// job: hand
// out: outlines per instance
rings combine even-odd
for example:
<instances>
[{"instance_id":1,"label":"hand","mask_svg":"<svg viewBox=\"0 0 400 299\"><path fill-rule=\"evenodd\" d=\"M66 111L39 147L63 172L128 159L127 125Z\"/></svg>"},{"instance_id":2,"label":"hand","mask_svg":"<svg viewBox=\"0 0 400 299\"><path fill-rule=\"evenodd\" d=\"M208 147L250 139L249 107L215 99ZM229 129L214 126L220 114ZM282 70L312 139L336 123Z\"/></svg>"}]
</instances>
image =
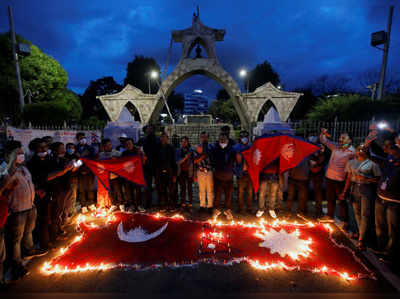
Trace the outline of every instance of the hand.
<instances>
[{"instance_id":1,"label":"hand","mask_svg":"<svg viewBox=\"0 0 400 299\"><path fill-rule=\"evenodd\" d=\"M345 200L345 192L343 191L340 195L339 193L338 199L342 201Z\"/></svg>"},{"instance_id":2,"label":"hand","mask_svg":"<svg viewBox=\"0 0 400 299\"><path fill-rule=\"evenodd\" d=\"M44 190L40 189L39 189L35 191L36 195L38 195L40 199L42 199L46 196L46 192Z\"/></svg>"},{"instance_id":3,"label":"hand","mask_svg":"<svg viewBox=\"0 0 400 299\"><path fill-rule=\"evenodd\" d=\"M71 161L65 166L65 170L68 171L73 169L74 167L74 163L75 162Z\"/></svg>"},{"instance_id":4,"label":"hand","mask_svg":"<svg viewBox=\"0 0 400 299\"><path fill-rule=\"evenodd\" d=\"M176 183L177 179L176 175L175 177L174 175L172 179L173 183Z\"/></svg>"},{"instance_id":5,"label":"hand","mask_svg":"<svg viewBox=\"0 0 400 299\"><path fill-rule=\"evenodd\" d=\"M326 135L327 133L327 129L325 128L321 128L321 133L322 135Z\"/></svg>"}]
</instances>

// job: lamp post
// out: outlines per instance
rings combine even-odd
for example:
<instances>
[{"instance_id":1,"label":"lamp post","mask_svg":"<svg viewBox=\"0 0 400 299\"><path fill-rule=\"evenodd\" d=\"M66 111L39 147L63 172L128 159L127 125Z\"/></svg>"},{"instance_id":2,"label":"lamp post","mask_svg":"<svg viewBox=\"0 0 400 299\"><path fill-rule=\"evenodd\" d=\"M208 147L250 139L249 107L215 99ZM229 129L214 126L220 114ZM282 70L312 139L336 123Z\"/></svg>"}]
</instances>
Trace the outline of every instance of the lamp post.
<instances>
[{"instance_id":1,"label":"lamp post","mask_svg":"<svg viewBox=\"0 0 400 299\"><path fill-rule=\"evenodd\" d=\"M148 77L148 93L151 94L151 82L150 82L152 78L154 80L158 78L158 74L159 75L157 71L153 70L149 72Z\"/></svg>"},{"instance_id":2,"label":"lamp post","mask_svg":"<svg viewBox=\"0 0 400 299\"><path fill-rule=\"evenodd\" d=\"M246 88L247 93L249 93L249 81L248 74L247 70L243 69L242 68L239 72L239 76L242 78L244 79L242 80L246 80L247 77L247 83L246 85L246 81L244 81Z\"/></svg>"},{"instance_id":3,"label":"lamp post","mask_svg":"<svg viewBox=\"0 0 400 299\"><path fill-rule=\"evenodd\" d=\"M165 106L166 106L167 110L168 113L171 119L173 124L176 122L172 116L171 112L167 103L167 100L165 94L158 81L159 75L160 74L156 71L154 70L150 72L149 80L151 79L155 80L157 85L161 91ZM150 82L149 85L150 87Z\"/></svg>"}]
</instances>

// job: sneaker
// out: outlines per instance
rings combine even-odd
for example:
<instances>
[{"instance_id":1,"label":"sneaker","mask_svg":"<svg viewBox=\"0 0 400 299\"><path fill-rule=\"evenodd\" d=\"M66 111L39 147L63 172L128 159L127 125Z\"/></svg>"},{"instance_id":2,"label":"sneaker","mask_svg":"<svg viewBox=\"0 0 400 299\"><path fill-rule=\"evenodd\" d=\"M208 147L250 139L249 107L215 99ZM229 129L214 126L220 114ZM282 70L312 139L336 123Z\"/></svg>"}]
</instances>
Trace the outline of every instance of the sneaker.
<instances>
[{"instance_id":1,"label":"sneaker","mask_svg":"<svg viewBox=\"0 0 400 299\"><path fill-rule=\"evenodd\" d=\"M119 208L117 206L113 205L112 205L109 210L110 214L111 213L117 210Z\"/></svg>"},{"instance_id":2,"label":"sneaker","mask_svg":"<svg viewBox=\"0 0 400 299\"><path fill-rule=\"evenodd\" d=\"M216 218L221 215L221 211L217 209L214 209L213 214L213 218Z\"/></svg>"},{"instance_id":3,"label":"sneaker","mask_svg":"<svg viewBox=\"0 0 400 299\"><path fill-rule=\"evenodd\" d=\"M96 210L96 206L93 204L88 207L90 211L95 211Z\"/></svg>"},{"instance_id":4,"label":"sneaker","mask_svg":"<svg viewBox=\"0 0 400 299\"><path fill-rule=\"evenodd\" d=\"M121 212L125 212L125 206L123 205L119 205L119 209Z\"/></svg>"},{"instance_id":5,"label":"sneaker","mask_svg":"<svg viewBox=\"0 0 400 299\"><path fill-rule=\"evenodd\" d=\"M81 212L82 214L86 214L88 212L88 208L86 207L82 207Z\"/></svg>"},{"instance_id":6,"label":"sneaker","mask_svg":"<svg viewBox=\"0 0 400 299\"><path fill-rule=\"evenodd\" d=\"M33 249L24 253L24 259L32 259L30 258L46 255L48 252L48 250L40 249Z\"/></svg>"},{"instance_id":7,"label":"sneaker","mask_svg":"<svg viewBox=\"0 0 400 299\"><path fill-rule=\"evenodd\" d=\"M141 213L147 212L146 211L143 207L139 205L137 209L137 210Z\"/></svg>"},{"instance_id":8,"label":"sneaker","mask_svg":"<svg viewBox=\"0 0 400 299\"><path fill-rule=\"evenodd\" d=\"M258 210L256 214L256 217L259 218L262 216L263 216L264 212L263 210Z\"/></svg>"},{"instance_id":9,"label":"sneaker","mask_svg":"<svg viewBox=\"0 0 400 299\"><path fill-rule=\"evenodd\" d=\"M233 220L233 216L231 211L232 210L228 209L224 211L224 215L226 216L227 220Z\"/></svg>"},{"instance_id":10,"label":"sneaker","mask_svg":"<svg viewBox=\"0 0 400 299\"><path fill-rule=\"evenodd\" d=\"M334 220L331 216L327 215L324 216L318 219L320 222L334 222Z\"/></svg>"},{"instance_id":11,"label":"sneaker","mask_svg":"<svg viewBox=\"0 0 400 299\"><path fill-rule=\"evenodd\" d=\"M277 218L277 216L274 210L269 210L269 213L272 218L275 219Z\"/></svg>"}]
</instances>

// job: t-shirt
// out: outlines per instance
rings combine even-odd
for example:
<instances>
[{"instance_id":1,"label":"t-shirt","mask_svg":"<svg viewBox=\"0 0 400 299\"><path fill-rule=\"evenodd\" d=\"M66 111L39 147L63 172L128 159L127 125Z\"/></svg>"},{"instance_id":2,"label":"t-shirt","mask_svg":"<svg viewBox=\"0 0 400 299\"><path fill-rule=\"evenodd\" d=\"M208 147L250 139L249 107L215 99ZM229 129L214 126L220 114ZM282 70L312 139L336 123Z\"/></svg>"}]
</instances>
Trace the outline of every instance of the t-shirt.
<instances>
[{"instance_id":1,"label":"t-shirt","mask_svg":"<svg viewBox=\"0 0 400 299\"><path fill-rule=\"evenodd\" d=\"M351 182L360 184L363 183L368 183L357 178L357 175L359 175L366 178L371 178L380 177L381 175L381 171L378 165L372 161L368 159L361 161L357 159L351 159L346 165L345 171L351 175Z\"/></svg>"}]
</instances>

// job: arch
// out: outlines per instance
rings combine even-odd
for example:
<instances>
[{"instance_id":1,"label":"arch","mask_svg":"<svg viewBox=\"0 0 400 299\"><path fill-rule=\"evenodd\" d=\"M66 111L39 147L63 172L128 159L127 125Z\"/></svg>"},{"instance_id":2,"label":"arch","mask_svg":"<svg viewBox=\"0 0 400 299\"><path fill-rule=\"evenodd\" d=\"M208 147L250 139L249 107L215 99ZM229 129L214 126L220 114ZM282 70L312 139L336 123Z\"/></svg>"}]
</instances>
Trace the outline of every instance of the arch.
<instances>
[{"instance_id":1,"label":"arch","mask_svg":"<svg viewBox=\"0 0 400 299\"><path fill-rule=\"evenodd\" d=\"M139 110L133 102L134 101L129 100L123 107L126 107L134 119L136 121L140 122L142 121L142 117L141 116ZM122 109L121 110L122 112Z\"/></svg>"},{"instance_id":2,"label":"arch","mask_svg":"<svg viewBox=\"0 0 400 299\"><path fill-rule=\"evenodd\" d=\"M278 111L275 105L272 101L273 100L269 99L259 108L259 110L257 114L257 121L263 121L264 119L265 114L267 114L269 110L273 107L274 109Z\"/></svg>"}]
</instances>

